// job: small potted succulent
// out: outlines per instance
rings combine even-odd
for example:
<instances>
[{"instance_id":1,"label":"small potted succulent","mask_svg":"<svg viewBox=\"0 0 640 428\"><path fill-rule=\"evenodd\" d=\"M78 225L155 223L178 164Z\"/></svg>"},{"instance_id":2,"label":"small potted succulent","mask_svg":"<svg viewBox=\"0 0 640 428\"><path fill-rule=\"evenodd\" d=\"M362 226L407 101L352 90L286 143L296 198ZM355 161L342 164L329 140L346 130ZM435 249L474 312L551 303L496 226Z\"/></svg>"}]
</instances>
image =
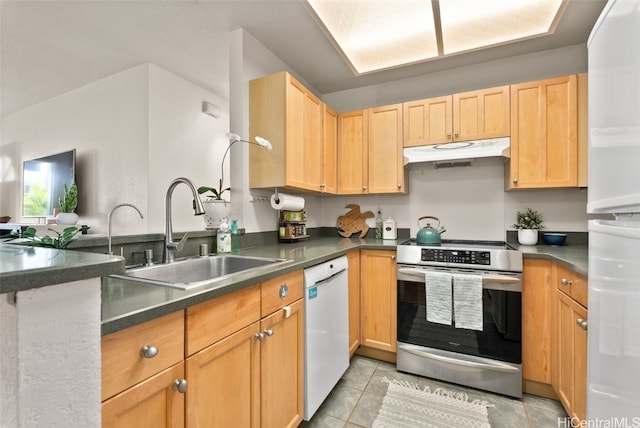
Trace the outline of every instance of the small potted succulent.
<instances>
[{"instance_id":1,"label":"small potted succulent","mask_svg":"<svg viewBox=\"0 0 640 428\"><path fill-rule=\"evenodd\" d=\"M78 215L74 212L78 203L78 192L76 183L74 183L69 187L65 181L63 189L63 196L58 199L60 212L56 215L56 220L58 224L73 225L77 223L78 219Z\"/></svg>"},{"instance_id":2,"label":"small potted succulent","mask_svg":"<svg viewBox=\"0 0 640 428\"><path fill-rule=\"evenodd\" d=\"M513 227L518 230L518 242L522 245L536 245L538 240L538 230L543 228L543 223L542 214L539 212L528 207L525 211L518 211L517 216L516 223L513 224Z\"/></svg>"}]
</instances>

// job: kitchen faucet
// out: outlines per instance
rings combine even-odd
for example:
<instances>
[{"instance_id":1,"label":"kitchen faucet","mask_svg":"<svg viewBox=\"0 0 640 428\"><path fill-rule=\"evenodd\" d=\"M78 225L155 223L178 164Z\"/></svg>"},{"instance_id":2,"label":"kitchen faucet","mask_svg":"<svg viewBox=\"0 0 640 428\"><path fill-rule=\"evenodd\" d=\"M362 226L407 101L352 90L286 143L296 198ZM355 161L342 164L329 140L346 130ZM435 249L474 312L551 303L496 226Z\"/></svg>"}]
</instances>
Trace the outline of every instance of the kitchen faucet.
<instances>
[{"instance_id":1,"label":"kitchen faucet","mask_svg":"<svg viewBox=\"0 0 640 428\"><path fill-rule=\"evenodd\" d=\"M108 250L107 255L113 255L112 248L112 222L111 220L113 212L117 209L121 207L126 206L130 207L136 210L140 216L142 220L144 217L141 211L135 206L131 204L127 203L123 203L117 205L111 209L108 215Z\"/></svg>"},{"instance_id":2,"label":"kitchen faucet","mask_svg":"<svg viewBox=\"0 0 640 428\"><path fill-rule=\"evenodd\" d=\"M172 237L171 203L171 199L173 191L178 184L183 183L190 187L193 194L193 208L196 215L202 215L206 212L198 195L197 189L192 181L186 178L182 177L173 180L168 189L166 194L165 205L165 225L164 248L162 263L172 263L175 259L175 252L182 250L188 238L189 232L185 233L180 241L176 243L173 242Z\"/></svg>"}]
</instances>

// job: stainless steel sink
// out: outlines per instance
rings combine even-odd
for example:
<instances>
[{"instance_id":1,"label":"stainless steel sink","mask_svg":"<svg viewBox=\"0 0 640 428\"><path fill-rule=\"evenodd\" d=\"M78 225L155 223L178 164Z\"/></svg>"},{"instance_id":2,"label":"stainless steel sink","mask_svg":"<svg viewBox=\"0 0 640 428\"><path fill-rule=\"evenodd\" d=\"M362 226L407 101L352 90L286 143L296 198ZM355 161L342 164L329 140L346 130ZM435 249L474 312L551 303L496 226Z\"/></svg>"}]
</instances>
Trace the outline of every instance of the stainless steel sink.
<instances>
[{"instance_id":1,"label":"stainless steel sink","mask_svg":"<svg viewBox=\"0 0 640 428\"><path fill-rule=\"evenodd\" d=\"M227 278L231 275L239 272L252 271L291 261L285 259L256 257L235 255L214 255L210 256L190 258L176 261L166 264L161 264L145 267L130 269L123 274L113 274L112 277L165 286L186 290L196 287L212 284Z\"/></svg>"}]
</instances>

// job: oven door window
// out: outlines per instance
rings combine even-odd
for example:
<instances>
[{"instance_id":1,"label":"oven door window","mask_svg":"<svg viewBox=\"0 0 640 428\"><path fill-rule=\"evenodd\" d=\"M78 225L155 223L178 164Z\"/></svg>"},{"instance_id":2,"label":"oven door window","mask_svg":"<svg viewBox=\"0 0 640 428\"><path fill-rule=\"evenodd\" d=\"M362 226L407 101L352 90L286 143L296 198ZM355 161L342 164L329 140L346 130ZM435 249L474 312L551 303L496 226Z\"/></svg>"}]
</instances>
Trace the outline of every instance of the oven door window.
<instances>
[{"instance_id":1,"label":"oven door window","mask_svg":"<svg viewBox=\"0 0 640 428\"><path fill-rule=\"evenodd\" d=\"M483 289L483 330L479 331L459 328L427 321L426 314L426 296L424 283L399 280L398 285L397 341L401 342L504 361L514 363L521 363L521 292L496 290Z\"/></svg>"}]
</instances>

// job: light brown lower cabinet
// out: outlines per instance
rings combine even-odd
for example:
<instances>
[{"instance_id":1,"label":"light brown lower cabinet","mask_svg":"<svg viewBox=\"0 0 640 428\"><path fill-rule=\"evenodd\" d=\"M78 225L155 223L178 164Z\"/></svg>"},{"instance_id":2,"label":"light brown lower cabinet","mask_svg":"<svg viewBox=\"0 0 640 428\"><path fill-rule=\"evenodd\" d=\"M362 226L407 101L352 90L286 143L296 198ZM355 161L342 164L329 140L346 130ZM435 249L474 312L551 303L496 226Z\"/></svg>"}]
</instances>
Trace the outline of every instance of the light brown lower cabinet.
<instances>
[{"instance_id":1,"label":"light brown lower cabinet","mask_svg":"<svg viewBox=\"0 0 640 428\"><path fill-rule=\"evenodd\" d=\"M183 427L192 428L201 427L292 428L298 426L303 417L304 329L303 271L296 271L188 308L172 314L102 337L103 362L102 411L103 426L111 428L134 427ZM151 352L143 356L143 348Z\"/></svg>"},{"instance_id":2,"label":"light brown lower cabinet","mask_svg":"<svg viewBox=\"0 0 640 428\"><path fill-rule=\"evenodd\" d=\"M163 428L179 428L184 427L185 394L173 388L174 381L184 378L184 363L180 363L165 370L111 398L102 404L102 426L106 428Z\"/></svg>"},{"instance_id":3,"label":"light brown lower cabinet","mask_svg":"<svg viewBox=\"0 0 640 428\"><path fill-rule=\"evenodd\" d=\"M587 279L583 276L556 264L556 312L557 316L556 369L553 383L558 396L569 416L582 421L586 419L587 369L587 343L588 309L580 303L586 303Z\"/></svg>"},{"instance_id":4,"label":"light brown lower cabinet","mask_svg":"<svg viewBox=\"0 0 640 428\"><path fill-rule=\"evenodd\" d=\"M522 363L524 386L526 392L536 392L540 393L540 389L544 389L543 385L551 385L552 345L553 327L552 323L555 294L555 288L551 281L551 261L544 259L525 259L523 265L522 316Z\"/></svg>"},{"instance_id":5,"label":"light brown lower cabinet","mask_svg":"<svg viewBox=\"0 0 640 428\"><path fill-rule=\"evenodd\" d=\"M348 261L349 307L349 339L350 357L353 356L360 344L360 251L358 250L347 253Z\"/></svg>"},{"instance_id":6,"label":"light brown lower cabinet","mask_svg":"<svg viewBox=\"0 0 640 428\"><path fill-rule=\"evenodd\" d=\"M361 345L381 350L395 353L397 346L397 287L396 252L387 250L361 250Z\"/></svg>"},{"instance_id":7,"label":"light brown lower cabinet","mask_svg":"<svg viewBox=\"0 0 640 428\"><path fill-rule=\"evenodd\" d=\"M584 420L586 416L587 334L587 278L559 263L543 259L532 258L524 260L523 273L522 326L523 384L525 392L558 398L570 417L579 420Z\"/></svg>"},{"instance_id":8,"label":"light brown lower cabinet","mask_svg":"<svg viewBox=\"0 0 640 428\"><path fill-rule=\"evenodd\" d=\"M189 427L229 427L233 426L244 427L258 427L260 423L260 342L255 339L255 334L260 331L260 322L258 321L227 337L186 359L187 375L189 382L186 405L186 417Z\"/></svg>"}]
</instances>

